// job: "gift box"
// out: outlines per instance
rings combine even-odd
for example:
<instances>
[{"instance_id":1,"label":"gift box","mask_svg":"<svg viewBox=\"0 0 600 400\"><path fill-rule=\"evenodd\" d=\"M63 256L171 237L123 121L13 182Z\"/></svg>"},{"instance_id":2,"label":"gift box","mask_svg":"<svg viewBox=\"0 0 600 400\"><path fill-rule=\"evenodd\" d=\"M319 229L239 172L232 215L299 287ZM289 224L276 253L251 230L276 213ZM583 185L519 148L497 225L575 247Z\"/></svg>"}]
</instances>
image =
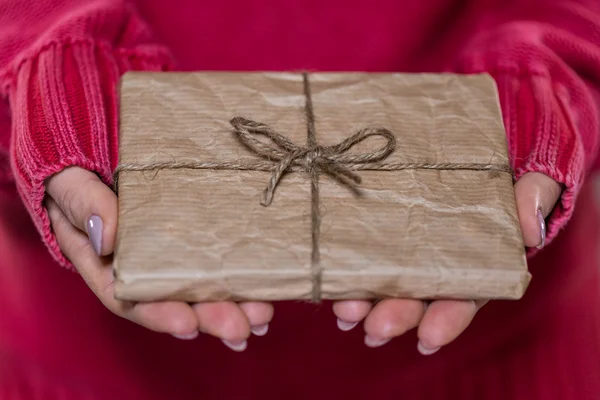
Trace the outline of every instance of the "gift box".
<instances>
[{"instance_id":1,"label":"gift box","mask_svg":"<svg viewBox=\"0 0 600 400\"><path fill-rule=\"evenodd\" d=\"M114 176L119 203L119 222L114 263L116 297L133 301L177 300L184 301L368 299L392 297L427 299L520 299L530 280L517 214L505 132L495 83L489 75L355 73L131 72L122 77L120 92L120 161Z\"/></svg>"}]
</instances>

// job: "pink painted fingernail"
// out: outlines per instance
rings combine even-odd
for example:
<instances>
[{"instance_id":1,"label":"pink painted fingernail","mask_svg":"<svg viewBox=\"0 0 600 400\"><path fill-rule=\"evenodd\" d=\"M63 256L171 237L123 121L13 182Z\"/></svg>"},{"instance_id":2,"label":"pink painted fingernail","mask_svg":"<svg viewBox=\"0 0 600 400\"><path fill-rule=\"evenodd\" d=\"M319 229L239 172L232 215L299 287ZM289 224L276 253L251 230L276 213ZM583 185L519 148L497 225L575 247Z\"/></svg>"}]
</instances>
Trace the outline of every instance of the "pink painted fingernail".
<instances>
[{"instance_id":1,"label":"pink painted fingernail","mask_svg":"<svg viewBox=\"0 0 600 400\"><path fill-rule=\"evenodd\" d=\"M99 216L93 215L88 219L86 227L89 239L96 254L101 255L102 249L102 241L103 221Z\"/></svg>"},{"instance_id":2,"label":"pink painted fingernail","mask_svg":"<svg viewBox=\"0 0 600 400\"><path fill-rule=\"evenodd\" d=\"M237 352L241 352L245 350L247 347L247 341L245 340L237 342L234 342L223 340L223 342L226 346L232 350Z\"/></svg>"},{"instance_id":3,"label":"pink painted fingernail","mask_svg":"<svg viewBox=\"0 0 600 400\"><path fill-rule=\"evenodd\" d=\"M337 325L340 330L345 331L349 331L351 330L358 325L358 322L347 322L340 319L337 319Z\"/></svg>"},{"instance_id":4,"label":"pink painted fingernail","mask_svg":"<svg viewBox=\"0 0 600 400\"><path fill-rule=\"evenodd\" d=\"M268 324L263 324L265 325L260 325L252 327L251 330L252 333L257 336L263 336L267 334L269 326Z\"/></svg>"},{"instance_id":5,"label":"pink painted fingernail","mask_svg":"<svg viewBox=\"0 0 600 400\"><path fill-rule=\"evenodd\" d=\"M421 341L419 341L417 346L418 350L421 354L426 356L431 355L437 352L440 348L441 347L429 348L423 345Z\"/></svg>"},{"instance_id":6,"label":"pink painted fingernail","mask_svg":"<svg viewBox=\"0 0 600 400\"><path fill-rule=\"evenodd\" d=\"M541 243L536 248L540 249L544 247L546 239L546 225L545 220L540 210L537 211L537 216L540 228Z\"/></svg>"},{"instance_id":7,"label":"pink painted fingernail","mask_svg":"<svg viewBox=\"0 0 600 400\"><path fill-rule=\"evenodd\" d=\"M365 345L369 347L374 348L382 346L389 342L392 339L377 339L373 338L368 335L366 335L364 341Z\"/></svg>"},{"instance_id":8,"label":"pink painted fingernail","mask_svg":"<svg viewBox=\"0 0 600 400\"><path fill-rule=\"evenodd\" d=\"M199 334L198 331L196 331L189 334L172 334L175 338L183 340L192 340L198 337Z\"/></svg>"}]
</instances>

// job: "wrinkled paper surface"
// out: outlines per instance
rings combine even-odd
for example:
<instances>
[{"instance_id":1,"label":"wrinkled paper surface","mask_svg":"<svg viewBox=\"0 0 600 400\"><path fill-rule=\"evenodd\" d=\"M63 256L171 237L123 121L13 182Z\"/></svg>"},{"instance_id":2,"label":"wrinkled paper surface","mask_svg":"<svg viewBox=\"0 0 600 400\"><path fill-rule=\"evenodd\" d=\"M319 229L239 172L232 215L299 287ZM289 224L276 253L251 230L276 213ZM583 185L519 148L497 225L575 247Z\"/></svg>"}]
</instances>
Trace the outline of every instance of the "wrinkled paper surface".
<instances>
[{"instance_id":1,"label":"wrinkled paper surface","mask_svg":"<svg viewBox=\"0 0 600 400\"><path fill-rule=\"evenodd\" d=\"M360 197L322 173L320 180L322 295L324 299L350 299L382 297L484 299L519 299L530 281L510 174L472 171L403 170L399 171L357 171L363 180ZM312 298L311 259L310 178L305 172L286 173L269 208L259 204L271 173L260 171L178 169L155 172L121 172L119 179L119 227L115 257L116 297L134 301L179 300L186 301L247 300L295 300ZM376 126L389 129L397 136L397 149L385 162L508 163L506 138L495 83L488 75L333 73L310 74L318 143L326 145L336 144L363 127ZM126 74L121 84L120 163L171 161L262 161L237 141L229 122L232 117L241 116L267 124L296 143L304 146L307 134L301 73L158 73L136 72ZM367 152L384 144L380 138L370 138L349 151Z\"/></svg>"}]
</instances>

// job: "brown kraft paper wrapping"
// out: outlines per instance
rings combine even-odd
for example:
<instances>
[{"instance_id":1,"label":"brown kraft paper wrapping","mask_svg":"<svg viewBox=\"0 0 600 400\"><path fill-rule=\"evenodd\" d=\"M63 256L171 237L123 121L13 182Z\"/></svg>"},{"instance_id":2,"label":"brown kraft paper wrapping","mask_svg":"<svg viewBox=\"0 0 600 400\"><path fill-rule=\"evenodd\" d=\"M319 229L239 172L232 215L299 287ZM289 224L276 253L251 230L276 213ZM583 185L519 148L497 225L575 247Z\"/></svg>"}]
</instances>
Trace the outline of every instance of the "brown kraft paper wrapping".
<instances>
[{"instance_id":1,"label":"brown kraft paper wrapping","mask_svg":"<svg viewBox=\"0 0 600 400\"><path fill-rule=\"evenodd\" d=\"M319 299L368 299L381 297L480 299L520 299L530 281L517 214L510 171L450 169L355 170L362 179L357 193L325 172L318 175L320 230L318 237L320 282L316 281L312 259L311 175L301 168L290 168L276 187L271 205L261 206L261 199L278 161L258 156L238 140L230 121L237 116L265 124L300 147L307 146L307 112L302 73L158 73L136 72L126 74L121 83L120 165L205 163L272 164L262 170L202 169L165 167L150 171L121 170L118 175L119 223L114 266L117 298L134 301L302 300ZM381 164L492 165L508 169L507 143L495 83L488 75L337 73L310 73L309 78L316 140L320 146L336 145L363 128L385 128L396 137L395 149ZM352 147L345 155L369 153L386 145L385 137L372 136ZM270 143L258 135L254 138Z\"/></svg>"}]
</instances>

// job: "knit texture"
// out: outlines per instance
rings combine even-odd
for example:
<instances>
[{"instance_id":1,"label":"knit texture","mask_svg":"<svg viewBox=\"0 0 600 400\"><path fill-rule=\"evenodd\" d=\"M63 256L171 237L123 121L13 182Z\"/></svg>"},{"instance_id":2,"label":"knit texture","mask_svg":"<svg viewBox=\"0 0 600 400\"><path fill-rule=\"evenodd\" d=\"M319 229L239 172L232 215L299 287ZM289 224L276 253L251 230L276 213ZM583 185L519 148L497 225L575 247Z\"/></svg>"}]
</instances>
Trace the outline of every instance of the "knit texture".
<instances>
[{"instance_id":1,"label":"knit texture","mask_svg":"<svg viewBox=\"0 0 600 400\"><path fill-rule=\"evenodd\" d=\"M1 86L10 99L12 114L12 167L19 190L44 240L61 264L68 265L53 236L43 204L45 179L68 166L78 166L97 172L108 184L117 156L117 106L116 87L121 74L130 69L153 70L169 69L172 64L167 52L152 41L150 30L128 2L116 0L80 1L71 2L45 1L40 9L47 9L53 18L42 19L27 35L19 35L14 21L0 33L0 60L4 62ZM591 0L554 2L538 12L535 2L509 2L502 9L492 0L473 3L464 13L467 20L461 28L469 38L455 56L440 62L449 66L450 71L467 73L488 72L495 77L499 87L508 135L510 155L517 179L526 172L537 171L550 176L563 185L565 189L559 204L549 219L547 243L551 242L570 217L580 185L597 152L598 120L594 103L586 86L576 73L580 69L600 81L598 6ZM22 21L24 16L32 17L26 1L9 1L7 17ZM0 178L7 175L4 161ZM0 162L7 157L0 151Z\"/></svg>"},{"instance_id":2,"label":"knit texture","mask_svg":"<svg viewBox=\"0 0 600 400\"><path fill-rule=\"evenodd\" d=\"M3 49L1 58L9 63L4 72L2 86L9 95L13 119L12 162L19 190L45 241L61 264L68 265L53 237L43 205L45 179L68 166L79 166L96 172L108 183L117 157L116 86L121 74L130 69L156 70L169 68L170 60L161 47L147 43L151 40L150 31L129 5L121 1L104 0L65 6L52 25L18 46L11 42ZM530 4L519 8L507 6L503 12L494 15L489 9L494 2L483 1L470 11L478 29L464 47L453 70L466 73L489 72L495 77L499 87L508 135L510 155L517 179L526 172L535 171L548 175L566 187L560 202L549 220L547 243L550 243L569 218L587 166L591 163L597 150L598 117L593 102L585 86L568 63L586 71L600 71L598 25L576 29L581 36L546 25L544 21L528 22L510 19L532 12ZM578 13L573 17L575 6L585 6L564 1L546 8L547 20L563 14L569 17L561 25L576 27ZM13 7L17 17L26 12L26 2L17 1ZM7 30L0 39L13 39L16 31ZM53 11L61 8L49 1L46 7ZM556 14L549 12L548 8L556 8Z\"/></svg>"},{"instance_id":3,"label":"knit texture","mask_svg":"<svg viewBox=\"0 0 600 400\"><path fill-rule=\"evenodd\" d=\"M121 75L128 70L167 70L171 68L170 54L162 47L145 43L150 36L148 28L129 7L117 1L93 2L80 1L79 7L66 8L52 27L20 52L16 52L1 74L3 91L7 93L12 113L12 137L10 149L10 160L17 187L45 243L60 264L72 267L61 251L51 228L49 219L43 204L45 193L45 180L67 167L76 166L95 172L108 184L112 184L112 172L118 159L118 83ZM7 153L0 152L0 163Z\"/></svg>"},{"instance_id":4,"label":"knit texture","mask_svg":"<svg viewBox=\"0 0 600 400\"><path fill-rule=\"evenodd\" d=\"M597 255L584 245L599 235L591 206L581 211L578 224L588 226L578 234L560 238L559 233L571 220L582 185L599 152L600 6L596 0L384 0L375 3L365 0L284 2L279 0L219 2L148 0L39 0L0 0L0 180L13 181L45 244L62 265L70 266L56 245L43 204L45 180L71 164L95 171L108 184L117 160L117 86L120 75L129 70L172 70L171 50L184 70L346 70L427 72L490 73L497 81L512 165L518 177L531 170L548 174L565 188L549 222L548 239L563 247L550 247L531 260L534 278L524 301L513 304L490 304L457 342L425 361L416 354L413 334L375 351L361 347L362 331L339 337L331 317L296 304L279 307L268 338L251 341L248 353L235 356L205 337L202 344L176 343L102 314L90 291L47 267L50 259L24 245L36 246L21 230L26 226L5 216L7 247L0 241L0 257L11 266L0 269L0 299L10 305L0 319L0 351L0 393L34 399L47 390L48 397L111 398L151 399L174 398L292 398L290 389L298 390L298 398L515 399L595 399L600 391L597 310ZM2 342L9 342L10 356L3 356ZM83 335L74 334L82 325L88 329ZM41 316L24 323L24 315ZM80 361L84 353L95 363Z\"/></svg>"},{"instance_id":5,"label":"knit texture","mask_svg":"<svg viewBox=\"0 0 600 400\"><path fill-rule=\"evenodd\" d=\"M530 5L515 9L509 7L487 21L488 26L480 30L461 51L455 71L467 73L488 72L494 77L498 85L506 129L510 156L516 180L528 172L541 172L563 185L563 194L549 218L547 234L549 244L570 219L580 188L598 153L600 127L597 98L593 96L600 82L600 13L593 14L582 5L564 1L544 5L543 11L537 10ZM586 83L578 74L592 79ZM536 15L536 20L525 20Z\"/></svg>"}]
</instances>

